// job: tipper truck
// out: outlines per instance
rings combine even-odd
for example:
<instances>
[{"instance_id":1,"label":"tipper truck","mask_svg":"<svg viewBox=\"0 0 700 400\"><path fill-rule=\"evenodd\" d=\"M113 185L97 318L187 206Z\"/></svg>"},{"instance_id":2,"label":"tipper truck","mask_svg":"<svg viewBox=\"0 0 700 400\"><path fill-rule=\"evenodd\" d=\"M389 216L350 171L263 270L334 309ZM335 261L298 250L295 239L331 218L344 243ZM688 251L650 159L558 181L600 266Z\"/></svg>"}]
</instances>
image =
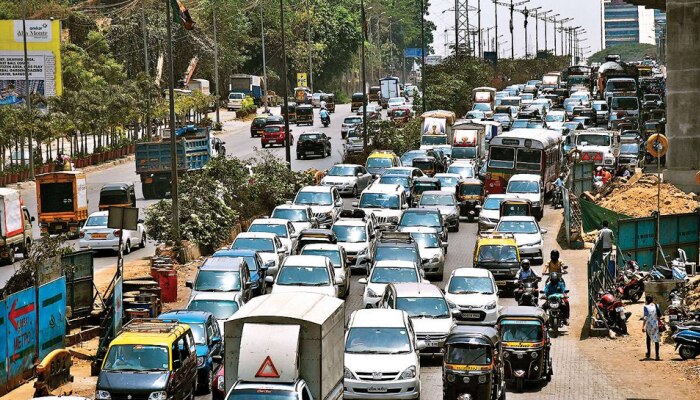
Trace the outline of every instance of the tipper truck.
<instances>
[{"instance_id":1,"label":"tipper truck","mask_svg":"<svg viewBox=\"0 0 700 400\"><path fill-rule=\"evenodd\" d=\"M40 229L42 234L66 234L69 238L74 239L78 237L80 229L87 219L88 215L87 183L85 173L81 171L63 171L36 175L36 182L37 208Z\"/></svg>"},{"instance_id":2,"label":"tipper truck","mask_svg":"<svg viewBox=\"0 0 700 400\"><path fill-rule=\"evenodd\" d=\"M0 200L3 204L0 208L0 258L9 265L15 262L15 253L22 253L26 260L32 240L32 222L34 218L30 216L28 210L24 205L19 191L8 188L0 188Z\"/></svg>"},{"instance_id":3,"label":"tipper truck","mask_svg":"<svg viewBox=\"0 0 700 400\"><path fill-rule=\"evenodd\" d=\"M225 337L224 378L229 400L246 399L246 400L280 398L295 400L341 400L343 393L344 359L344 301L316 293L279 293L256 297L244 305L224 326Z\"/></svg>"},{"instance_id":4,"label":"tipper truck","mask_svg":"<svg viewBox=\"0 0 700 400\"><path fill-rule=\"evenodd\" d=\"M162 140L147 142L136 143L135 155L136 173L140 175L144 199L164 198L171 188L171 162L170 137L169 133L163 135ZM211 141L209 128L201 128L190 125L176 130L176 141L178 174L203 168L211 156Z\"/></svg>"}]
</instances>

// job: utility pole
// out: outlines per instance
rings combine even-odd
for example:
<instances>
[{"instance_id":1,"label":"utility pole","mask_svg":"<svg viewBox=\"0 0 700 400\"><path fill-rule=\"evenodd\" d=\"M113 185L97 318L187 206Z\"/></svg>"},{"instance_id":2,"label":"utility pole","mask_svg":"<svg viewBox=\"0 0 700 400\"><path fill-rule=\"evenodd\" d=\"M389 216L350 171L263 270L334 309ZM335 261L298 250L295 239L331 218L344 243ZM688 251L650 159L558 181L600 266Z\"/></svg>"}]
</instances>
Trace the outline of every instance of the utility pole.
<instances>
[{"instance_id":1,"label":"utility pole","mask_svg":"<svg viewBox=\"0 0 700 400\"><path fill-rule=\"evenodd\" d=\"M143 35L144 55L144 71L147 77L150 77L149 70L148 44L146 24L144 1L146 0L141 0L141 26ZM146 94L146 116L145 127L146 131L144 136L151 137L151 95L150 90Z\"/></svg>"},{"instance_id":2,"label":"utility pole","mask_svg":"<svg viewBox=\"0 0 700 400\"><path fill-rule=\"evenodd\" d=\"M215 111L215 117L217 125L220 124L220 110L219 103L220 99L219 88L219 63L218 52L217 29L216 8L216 4L215 0L212 4L213 32L214 48L214 69L215 91L216 106Z\"/></svg>"},{"instance_id":3,"label":"utility pole","mask_svg":"<svg viewBox=\"0 0 700 400\"><path fill-rule=\"evenodd\" d=\"M556 18L552 18L553 26L553 45L554 43L553 52L554 56L558 55L557 54L557 43L556 38L557 22Z\"/></svg>"},{"instance_id":4,"label":"utility pole","mask_svg":"<svg viewBox=\"0 0 700 400\"><path fill-rule=\"evenodd\" d=\"M266 70L266 62L265 41L264 28L263 7L263 3L261 0L260 5L260 12L261 34L262 53L263 71L263 75L265 87L264 96L264 102L265 112L267 113L269 112L268 83L267 75Z\"/></svg>"},{"instance_id":5,"label":"utility pole","mask_svg":"<svg viewBox=\"0 0 700 400\"><path fill-rule=\"evenodd\" d=\"M604 40L605 36L604 31L605 24L604 13L604 1L600 0L600 30L601 28L600 35L600 42L601 50L605 49Z\"/></svg>"},{"instance_id":6,"label":"utility pole","mask_svg":"<svg viewBox=\"0 0 700 400\"><path fill-rule=\"evenodd\" d=\"M175 115L174 78L172 31L172 20L171 15L177 11L171 9L172 1L165 0L166 8L167 33L168 37L167 50L169 77L168 85L169 101L169 118L170 140L171 176L172 221L173 237L175 242L175 246L178 252L180 248L180 225L179 216L178 181L177 141Z\"/></svg>"},{"instance_id":7,"label":"utility pole","mask_svg":"<svg viewBox=\"0 0 700 400\"><path fill-rule=\"evenodd\" d=\"M426 62L425 45L425 24L424 15L425 9L424 4L424 0L420 0L421 36L421 86L422 94L421 98L422 102L422 112L425 113L426 111L426 75L425 66Z\"/></svg>"},{"instance_id":8,"label":"utility pole","mask_svg":"<svg viewBox=\"0 0 700 400\"><path fill-rule=\"evenodd\" d=\"M455 18L455 26L454 33L455 35L454 48L456 58L458 56L459 48L459 1L461 0L455 0L454 10Z\"/></svg>"},{"instance_id":9,"label":"utility pole","mask_svg":"<svg viewBox=\"0 0 700 400\"><path fill-rule=\"evenodd\" d=\"M528 21L529 11L525 6L525 8L522 14L523 14L524 18L524 29L525 33L524 37L525 47L525 59L527 59L529 55L528 50L528 34L527 29Z\"/></svg>"},{"instance_id":10,"label":"utility pole","mask_svg":"<svg viewBox=\"0 0 700 400\"><path fill-rule=\"evenodd\" d=\"M514 34L513 17L513 13L514 9L513 0L510 0L510 20L509 27L511 35L511 59L514 59Z\"/></svg>"},{"instance_id":11,"label":"utility pole","mask_svg":"<svg viewBox=\"0 0 700 400\"><path fill-rule=\"evenodd\" d=\"M26 21L27 5L27 0L23 0L22 17L23 42L24 60L25 90L25 101L27 109L27 126L29 126L29 135L28 139L29 155L29 179L34 181L34 165L33 142L33 131L31 117L31 91L29 79L29 65L27 43ZM22 150L21 157L24 163L24 153Z\"/></svg>"},{"instance_id":12,"label":"utility pole","mask_svg":"<svg viewBox=\"0 0 700 400\"><path fill-rule=\"evenodd\" d=\"M283 99L284 108L288 113L288 101L287 70L286 46L284 16L284 4L283 0L280 0L280 17L282 41L282 47L283 69L282 77L283 87ZM291 161L290 138L289 120L286 116L284 120L285 124L285 155L288 168L291 170Z\"/></svg>"},{"instance_id":13,"label":"utility pole","mask_svg":"<svg viewBox=\"0 0 700 400\"><path fill-rule=\"evenodd\" d=\"M477 5L477 24L478 34L479 46L478 44L479 57L483 57L482 39L481 22L481 5L480 7L481 0L478 0Z\"/></svg>"},{"instance_id":14,"label":"utility pole","mask_svg":"<svg viewBox=\"0 0 700 400\"><path fill-rule=\"evenodd\" d=\"M494 18L495 23L494 27L495 29L494 38L495 38L494 42L494 46L496 54L496 58L500 57L499 51L498 40L498 14L497 9L498 11L498 5L496 1L497 0L493 0L494 2L494 10L495 20Z\"/></svg>"},{"instance_id":15,"label":"utility pole","mask_svg":"<svg viewBox=\"0 0 700 400\"><path fill-rule=\"evenodd\" d=\"M309 71L308 76L308 81L309 87L313 94L313 89L312 66L312 53L311 30L311 20L313 17L312 11L309 7L308 0L306 2L306 6L310 16L307 29L308 37L308 67Z\"/></svg>"},{"instance_id":16,"label":"utility pole","mask_svg":"<svg viewBox=\"0 0 700 400\"><path fill-rule=\"evenodd\" d=\"M368 144L367 129L367 113L368 97L366 81L365 49L367 38L367 24L364 5L364 0L361 0L361 19L363 35L363 38L361 50L361 67L362 81L363 103L363 149L366 153ZM405 63L405 53L404 55L404 65Z\"/></svg>"}]
</instances>

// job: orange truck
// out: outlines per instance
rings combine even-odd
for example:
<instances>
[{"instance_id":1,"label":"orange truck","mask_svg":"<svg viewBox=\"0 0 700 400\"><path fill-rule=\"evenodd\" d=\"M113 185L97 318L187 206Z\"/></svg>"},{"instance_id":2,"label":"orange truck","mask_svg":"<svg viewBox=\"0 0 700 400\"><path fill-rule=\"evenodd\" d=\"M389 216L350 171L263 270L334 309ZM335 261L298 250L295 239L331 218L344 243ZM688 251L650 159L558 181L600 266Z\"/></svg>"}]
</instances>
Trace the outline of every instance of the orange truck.
<instances>
[{"instance_id":1,"label":"orange truck","mask_svg":"<svg viewBox=\"0 0 700 400\"><path fill-rule=\"evenodd\" d=\"M87 186L85 173L81 171L64 171L36 175L36 189L38 216L40 229L42 234L65 234L69 239L77 238L80 230L87 219L88 214Z\"/></svg>"}]
</instances>

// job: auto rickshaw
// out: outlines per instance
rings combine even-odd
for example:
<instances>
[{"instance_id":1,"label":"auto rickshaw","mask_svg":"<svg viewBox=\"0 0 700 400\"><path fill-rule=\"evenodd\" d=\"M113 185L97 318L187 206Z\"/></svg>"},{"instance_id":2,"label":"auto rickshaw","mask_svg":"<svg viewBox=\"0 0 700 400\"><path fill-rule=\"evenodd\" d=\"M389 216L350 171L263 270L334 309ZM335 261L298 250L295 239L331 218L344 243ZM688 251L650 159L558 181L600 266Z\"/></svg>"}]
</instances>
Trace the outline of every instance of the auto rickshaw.
<instances>
[{"instance_id":1,"label":"auto rickshaw","mask_svg":"<svg viewBox=\"0 0 700 400\"><path fill-rule=\"evenodd\" d=\"M304 104L298 106L296 110L296 122L297 126L304 124L313 125L314 121L314 108L310 105Z\"/></svg>"},{"instance_id":2,"label":"auto rickshaw","mask_svg":"<svg viewBox=\"0 0 700 400\"><path fill-rule=\"evenodd\" d=\"M288 102L288 104L286 110L285 109L283 105L282 108L282 112L281 110L282 116L284 116L289 122L290 123L295 123L297 118L297 103L293 102Z\"/></svg>"},{"instance_id":3,"label":"auto rickshaw","mask_svg":"<svg viewBox=\"0 0 700 400\"><path fill-rule=\"evenodd\" d=\"M406 107L398 107L388 111L388 115L390 119L390 121L399 126L403 126L410 120L411 116L411 110Z\"/></svg>"},{"instance_id":4,"label":"auto rickshaw","mask_svg":"<svg viewBox=\"0 0 700 400\"><path fill-rule=\"evenodd\" d=\"M303 87L298 87L294 88L294 98L297 103L302 104L311 104L311 90L307 87L305 87L301 86Z\"/></svg>"},{"instance_id":5,"label":"auto rickshaw","mask_svg":"<svg viewBox=\"0 0 700 400\"><path fill-rule=\"evenodd\" d=\"M326 108L329 113L334 113L335 111L335 98L334 94L322 94L321 97L321 101L325 101Z\"/></svg>"},{"instance_id":6,"label":"auto rickshaw","mask_svg":"<svg viewBox=\"0 0 700 400\"><path fill-rule=\"evenodd\" d=\"M421 157L417 157L412 160L412 166L421 170L426 176L433 177L438 171L438 165L437 161L435 157L429 156L425 156Z\"/></svg>"},{"instance_id":7,"label":"auto rickshaw","mask_svg":"<svg viewBox=\"0 0 700 400\"><path fill-rule=\"evenodd\" d=\"M364 97L363 93L359 92L352 94L351 101L351 112L355 112L362 107L363 103L363 97Z\"/></svg>"},{"instance_id":8,"label":"auto rickshaw","mask_svg":"<svg viewBox=\"0 0 700 400\"><path fill-rule=\"evenodd\" d=\"M553 371L550 352L551 344L547 329L547 314L542 308L530 306L510 306L502 308L497 324L502 342L502 347L504 366L504 378L506 382L515 384L516 392L522 392L525 381L550 381Z\"/></svg>"},{"instance_id":9,"label":"auto rickshaw","mask_svg":"<svg viewBox=\"0 0 700 400\"><path fill-rule=\"evenodd\" d=\"M127 207L136 207L136 197L133 184L127 183L109 183L111 184L106 184L101 188L98 208L100 211L104 211L108 210L110 206Z\"/></svg>"},{"instance_id":10,"label":"auto rickshaw","mask_svg":"<svg viewBox=\"0 0 700 400\"><path fill-rule=\"evenodd\" d=\"M505 386L502 353L499 335L496 329L486 326L454 325L446 339L442 370L443 382L443 400L456 400L460 395L467 394L473 399L486 400L505 400Z\"/></svg>"},{"instance_id":11,"label":"auto rickshaw","mask_svg":"<svg viewBox=\"0 0 700 400\"><path fill-rule=\"evenodd\" d=\"M483 202L483 183L481 180L474 178L464 179L459 181L457 187L457 199L460 204L460 216L466 216L470 222L477 218L480 211L480 207Z\"/></svg>"},{"instance_id":12,"label":"auto rickshaw","mask_svg":"<svg viewBox=\"0 0 700 400\"><path fill-rule=\"evenodd\" d=\"M530 201L526 199L516 198L510 199L505 199L501 201L499 208L499 212L501 217L508 216L532 216L532 206Z\"/></svg>"},{"instance_id":13,"label":"auto rickshaw","mask_svg":"<svg viewBox=\"0 0 700 400\"><path fill-rule=\"evenodd\" d=\"M380 90L381 90L380 86L371 86L369 92L368 101L371 102L379 102L380 98Z\"/></svg>"},{"instance_id":14,"label":"auto rickshaw","mask_svg":"<svg viewBox=\"0 0 700 400\"><path fill-rule=\"evenodd\" d=\"M436 178L435 178L425 176L414 179L414 183L413 204L418 204L423 192L430 191L441 190L441 185L440 181Z\"/></svg>"}]
</instances>

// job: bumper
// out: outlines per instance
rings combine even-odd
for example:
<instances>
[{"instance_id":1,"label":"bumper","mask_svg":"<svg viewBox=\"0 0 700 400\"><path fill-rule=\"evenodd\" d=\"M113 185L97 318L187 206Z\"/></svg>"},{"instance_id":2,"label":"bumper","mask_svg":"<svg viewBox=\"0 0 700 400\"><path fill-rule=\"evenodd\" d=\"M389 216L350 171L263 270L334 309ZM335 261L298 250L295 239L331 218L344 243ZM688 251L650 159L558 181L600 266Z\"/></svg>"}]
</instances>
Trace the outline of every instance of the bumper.
<instances>
[{"instance_id":1,"label":"bumper","mask_svg":"<svg viewBox=\"0 0 700 400\"><path fill-rule=\"evenodd\" d=\"M81 250L110 250L119 251L119 240L117 237L116 239L96 240L90 240L80 239L78 244Z\"/></svg>"},{"instance_id":2,"label":"bumper","mask_svg":"<svg viewBox=\"0 0 700 400\"><path fill-rule=\"evenodd\" d=\"M376 381L378 382L357 380L344 379L344 393L343 398L348 399L417 399L420 395L420 381L416 378L407 380L385 381Z\"/></svg>"},{"instance_id":3,"label":"bumper","mask_svg":"<svg viewBox=\"0 0 700 400\"><path fill-rule=\"evenodd\" d=\"M274 139L268 139L265 138L261 139L261 145L285 145L285 140L284 138Z\"/></svg>"},{"instance_id":4,"label":"bumper","mask_svg":"<svg viewBox=\"0 0 700 400\"><path fill-rule=\"evenodd\" d=\"M348 255L348 263L353 270L360 269L367 270L368 266L371 262L369 255L365 254L363 255Z\"/></svg>"},{"instance_id":5,"label":"bumper","mask_svg":"<svg viewBox=\"0 0 700 400\"><path fill-rule=\"evenodd\" d=\"M337 189L340 194L352 194L353 190L353 186L336 186Z\"/></svg>"},{"instance_id":6,"label":"bumper","mask_svg":"<svg viewBox=\"0 0 700 400\"><path fill-rule=\"evenodd\" d=\"M519 251L521 259L526 259L530 260L531 264L536 265L543 265L543 258L541 246L535 247L519 247Z\"/></svg>"},{"instance_id":7,"label":"bumper","mask_svg":"<svg viewBox=\"0 0 700 400\"><path fill-rule=\"evenodd\" d=\"M429 263L423 264L422 267L426 275L433 275L431 274L439 275L443 273L444 269L444 261L438 261L440 262Z\"/></svg>"},{"instance_id":8,"label":"bumper","mask_svg":"<svg viewBox=\"0 0 700 400\"><path fill-rule=\"evenodd\" d=\"M460 307L460 315L455 318L457 323L473 325L492 326L496 325L498 317L498 306L492 310L476 309L467 309Z\"/></svg>"},{"instance_id":9,"label":"bumper","mask_svg":"<svg viewBox=\"0 0 700 400\"><path fill-rule=\"evenodd\" d=\"M381 298L382 297L370 297L365 294L364 296L363 294L363 308L376 308L377 305Z\"/></svg>"},{"instance_id":10,"label":"bumper","mask_svg":"<svg viewBox=\"0 0 700 400\"><path fill-rule=\"evenodd\" d=\"M458 226L459 226L460 221L459 219L459 215L453 215L445 217L446 222L449 228L455 228Z\"/></svg>"},{"instance_id":11,"label":"bumper","mask_svg":"<svg viewBox=\"0 0 700 400\"><path fill-rule=\"evenodd\" d=\"M479 232L488 230L495 229L497 222L492 222L488 221L488 222L482 219L479 219L478 224L478 228Z\"/></svg>"}]
</instances>

